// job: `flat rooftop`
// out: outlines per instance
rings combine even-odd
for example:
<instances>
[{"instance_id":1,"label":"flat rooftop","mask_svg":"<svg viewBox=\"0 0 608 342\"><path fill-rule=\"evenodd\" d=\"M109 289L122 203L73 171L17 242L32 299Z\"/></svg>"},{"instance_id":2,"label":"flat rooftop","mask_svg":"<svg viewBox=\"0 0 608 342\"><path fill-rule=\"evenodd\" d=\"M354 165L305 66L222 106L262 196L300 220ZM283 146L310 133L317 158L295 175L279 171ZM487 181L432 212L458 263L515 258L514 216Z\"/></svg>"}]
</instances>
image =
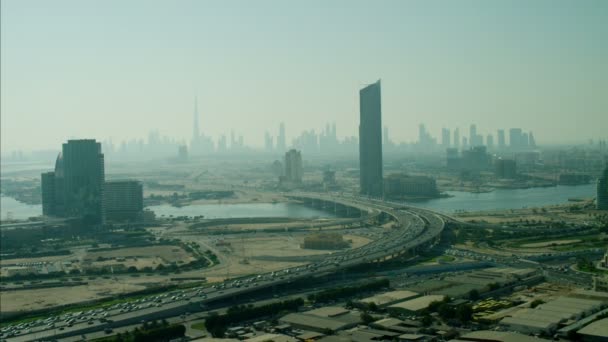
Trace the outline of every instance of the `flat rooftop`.
<instances>
[{"instance_id":1,"label":"flat rooftop","mask_svg":"<svg viewBox=\"0 0 608 342\"><path fill-rule=\"evenodd\" d=\"M427 308L432 302L437 301L442 301L445 297L442 295L428 295L409 300L389 306L389 308L402 309L414 312L422 310Z\"/></svg>"},{"instance_id":2,"label":"flat rooftop","mask_svg":"<svg viewBox=\"0 0 608 342\"><path fill-rule=\"evenodd\" d=\"M307 314L309 314L321 317L333 317L338 316L349 313L350 312L349 310L342 307L334 306L326 306L328 307L323 307L304 312Z\"/></svg>"},{"instance_id":3,"label":"flat rooftop","mask_svg":"<svg viewBox=\"0 0 608 342\"><path fill-rule=\"evenodd\" d=\"M509 342L535 342L550 341L548 340L539 338L521 334L513 332L509 332L486 330L482 330L478 331L474 331L466 334L458 338L459 340L466 341L486 341Z\"/></svg>"},{"instance_id":4,"label":"flat rooftop","mask_svg":"<svg viewBox=\"0 0 608 342\"><path fill-rule=\"evenodd\" d=\"M603 319L599 320L592 323L579 330L578 329L578 334L591 337L598 338L608 339L608 317Z\"/></svg>"},{"instance_id":5,"label":"flat rooftop","mask_svg":"<svg viewBox=\"0 0 608 342\"><path fill-rule=\"evenodd\" d=\"M419 294L416 292L405 290L398 290L384 293L370 297L360 300L360 302L370 304L368 303L373 303L380 306L391 304L418 296Z\"/></svg>"}]
</instances>

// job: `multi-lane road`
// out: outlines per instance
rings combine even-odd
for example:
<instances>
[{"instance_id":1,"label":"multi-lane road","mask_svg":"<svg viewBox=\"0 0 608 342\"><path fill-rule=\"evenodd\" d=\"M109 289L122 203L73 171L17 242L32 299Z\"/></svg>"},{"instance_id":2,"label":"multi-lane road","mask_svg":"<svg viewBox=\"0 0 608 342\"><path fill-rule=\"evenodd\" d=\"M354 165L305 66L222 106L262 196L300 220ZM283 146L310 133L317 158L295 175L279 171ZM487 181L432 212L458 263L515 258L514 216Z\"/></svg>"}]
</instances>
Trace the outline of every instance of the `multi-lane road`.
<instances>
[{"instance_id":1,"label":"multi-lane road","mask_svg":"<svg viewBox=\"0 0 608 342\"><path fill-rule=\"evenodd\" d=\"M152 296L129 303L116 304L112 307L56 316L8 328L3 328L2 335L10 341L20 341L45 340L80 335L97 331L105 331L110 332L112 328L193 312L204 311L209 303L237 297L255 291L305 279L330 274L356 265L384 260L413 252L418 248L434 244L444 227L444 220L439 214L423 209L399 206L389 203L375 201L359 198L348 198L340 196L327 196L315 194L298 194L290 197L304 199L306 198L338 203L345 206L366 207L373 211L383 212L394 219L395 225L380 238L360 247L331 254L321 261L312 262L302 266L287 268L280 271L252 275L236 279L227 280L212 287L203 287L186 290L168 292L161 295Z\"/></svg>"}]
</instances>

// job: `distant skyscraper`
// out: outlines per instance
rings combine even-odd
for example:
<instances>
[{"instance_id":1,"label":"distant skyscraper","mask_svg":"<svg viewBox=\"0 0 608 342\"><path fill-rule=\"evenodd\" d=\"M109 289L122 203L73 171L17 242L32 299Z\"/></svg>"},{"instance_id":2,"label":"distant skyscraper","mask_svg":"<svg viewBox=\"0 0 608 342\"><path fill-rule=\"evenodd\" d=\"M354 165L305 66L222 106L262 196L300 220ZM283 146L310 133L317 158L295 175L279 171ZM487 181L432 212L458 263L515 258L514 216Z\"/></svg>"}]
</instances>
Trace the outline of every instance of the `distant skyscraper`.
<instances>
[{"instance_id":1,"label":"distant skyscraper","mask_svg":"<svg viewBox=\"0 0 608 342\"><path fill-rule=\"evenodd\" d=\"M225 153L227 149L227 142L226 135L221 135L218 142L218 150L217 148L218 153Z\"/></svg>"},{"instance_id":2,"label":"distant skyscraper","mask_svg":"<svg viewBox=\"0 0 608 342\"><path fill-rule=\"evenodd\" d=\"M511 149L518 149L522 148L522 130L519 128L511 128L509 131L509 145Z\"/></svg>"},{"instance_id":3,"label":"distant skyscraper","mask_svg":"<svg viewBox=\"0 0 608 342\"><path fill-rule=\"evenodd\" d=\"M503 149L506 147L505 138L505 133L504 129L500 129L497 131L498 143L498 149Z\"/></svg>"},{"instance_id":4,"label":"distant skyscraper","mask_svg":"<svg viewBox=\"0 0 608 342\"><path fill-rule=\"evenodd\" d=\"M268 131L265 134L265 151L268 152L273 152L274 148L273 138Z\"/></svg>"},{"instance_id":5,"label":"distant skyscraper","mask_svg":"<svg viewBox=\"0 0 608 342\"><path fill-rule=\"evenodd\" d=\"M292 149L285 154L285 177L287 181L295 183L301 183L303 174L302 161L301 152L294 149Z\"/></svg>"},{"instance_id":6,"label":"distant skyscraper","mask_svg":"<svg viewBox=\"0 0 608 342\"><path fill-rule=\"evenodd\" d=\"M42 189L43 211L44 215L63 217L75 217L82 218L89 223L102 223L104 219L103 198L103 187L105 179L104 162L104 156L101 151L101 144L93 140L70 140L62 145L62 151L57 158L54 172L42 173Z\"/></svg>"},{"instance_id":7,"label":"distant skyscraper","mask_svg":"<svg viewBox=\"0 0 608 342\"><path fill-rule=\"evenodd\" d=\"M419 136L418 141L421 145L425 144L426 138L427 132L426 134L426 129L424 124L419 124Z\"/></svg>"},{"instance_id":8,"label":"distant skyscraper","mask_svg":"<svg viewBox=\"0 0 608 342\"><path fill-rule=\"evenodd\" d=\"M193 129L193 133L190 146L190 150L192 154L196 154L209 153L213 152L214 148L214 144L211 138L207 137L200 132L199 121L199 117L197 100L195 97L194 112ZM155 142L158 139L154 139ZM156 135L158 136L158 132Z\"/></svg>"},{"instance_id":9,"label":"distant skyscraper","mask_svg":"<svg viewBox=\"0 0 608 342\"><path fill-rule=\"evenodd\" d=\"M492 135L490 134L488 134L486 140L486 145L488 149L493 149L494 147L494 139Z\"/></svg>"},{"instance_id":10,"label":"distant skyscraper","mask_svg":"<svg viewBox=\"0 0 608 342\"><path fill-rule=\"evenodd\" d=\"M200 138L199 118L198 109L197 98L195 97L194 109L193 118L193 128L192 141L192 145L196 144Z\"/></svg>"},{"instance_id":11,"label":"distant skyscraper","mask_svg":"<svg viewBox=\"0 0 608 342\"><path fill-rule=\"evenodd\" d=\"M367 86L360 90L360 121L359 130L360 174L360 193L373 196L382 196L383 188L382 138L381 107L381 84L379 79L376 83Z\"/></svg>"},{"instance_id":12,"label":"distant skyscraper","mask_svg":"<svg viewBox=\"0 0 608 342\"><path fill-rule=\"evenodd\" d=\"M182 145L178 146L178 161L183 162L189 161L188 160L188 147L185 145Z\"/></svg>"},{"instance_id":13,"label":"distant skyscraper","mask_svg":"<svg viewBox=\"0 0 608 342\"><path fill-rule=\"evenodd\" d=\"M383 145L387 146L389 143L389 139L388 126L384 126L383 141Z\"/></svg>"},{"instance_id":14,"label":"distant skyscraper","mask_svg":"<svg viewBox=\"0 0 608 342\"><path fill-rule=\"evenodd\" d=\"M446 148L450 147L450 130L446 128L443 128L442 131L442 145L445 149Z\"/></svg>"},{"instance_id":15,"label":"distant skyscraper","mask_svg":"<svg viewBox=\"0 0 608 342\"><path fill-rule=\"evenodd\" d=\"M477 129L475 124L472 124L470 127L469 143L471 147L482 146L483 144L483 136L477 134Z\"/></svg>"},{"instance_id":16,"label":"distant skyscraper","mask_svg":"<svg viewBox=\"0 0 608 342\"><path fill-rule=\"evenodd\" d=\"M453 142L454 140L454 146L457 150L459 148L461 144L460 137L459 129L457 127L454 131Z\"/></svg>"},{"instance_id":17,"label":"distant skyscraper","mask_svg":"<svg viewBox=\"0 0 608 342\"><path fill-rule=\"evenodd\" d=\"M277 148L279 152L282 152L286 150L286 143L285 126L283 122L281 122L279 128L279 134L277 138Z\"/></svg>"},{"instance_id":18,"label":"distant skyscraper","mask_svg":"<svg viewBox=\"0 0 608 342\"><path fill-rule=\"evenodd\" d=\"M534 136L532 132L530 132L529 135L528 139L529 141L529 147L534 148L536 148L536 144Z\"/></svg>"},{"instance_id":19,"label":"distant skyscraper","mask_svg":"<svg viewBox=\"0 0 608 342\"><path fill-rule=\"evenodd\" d=\"M475 124L471 124L470 126L469 139L469 144L470 142L471 146L474 146L474 143L476 139L477 133L476 126Z\"/></svg>"}]
</instances>

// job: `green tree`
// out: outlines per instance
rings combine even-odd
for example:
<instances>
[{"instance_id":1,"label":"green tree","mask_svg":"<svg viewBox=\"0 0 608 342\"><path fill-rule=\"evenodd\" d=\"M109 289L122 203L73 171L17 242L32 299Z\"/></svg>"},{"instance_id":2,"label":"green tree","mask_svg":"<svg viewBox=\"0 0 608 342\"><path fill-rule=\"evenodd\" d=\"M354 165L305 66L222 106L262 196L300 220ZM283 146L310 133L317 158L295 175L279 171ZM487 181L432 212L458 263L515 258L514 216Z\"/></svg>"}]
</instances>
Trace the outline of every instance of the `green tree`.
<instances>
[{"instance_id":1,"label":"green tree","mask_svg":"<svg viewBox=\"0 0 608 342\"><path fill-rule=\"evenodd\" d=\"M456 308L455 317L459 320L464 323L467 323L471 321L473 316L473 310L471 305L469 304L465 304L461 305Z\"/></svg>"},{"instance_id":2,"label":"green tree","mask_svg":"<svg viewBox=\"0 0 608 342\"><path fill-rule=\"evenodd\" d=\"M542 299L536 299L530 303L530 307L532 308L536 308L537 306L542 304L545 303Z\"/></svg>"},{"instance_id":3,"label":"green tree","mask_svg":"<svg viewBox=\"0 0 608 342\"><path fill-rule=\"evenodd\" d=\"M375 321L375 319L369 313L365 312L361 313L360 317L364 324L368 325L369 324Z\"/></svg>"},{"instance_id":4,"label":"green tree","mask_svg":"<svg viewBox=\"0 0 608 342\"><path fill-rule=\"evenodd\" d=\"M433 323L433 318L429 315L427 314L422 317L421 322L424 327L428 327L429 326Z\"/></svg>"}]
</instances>

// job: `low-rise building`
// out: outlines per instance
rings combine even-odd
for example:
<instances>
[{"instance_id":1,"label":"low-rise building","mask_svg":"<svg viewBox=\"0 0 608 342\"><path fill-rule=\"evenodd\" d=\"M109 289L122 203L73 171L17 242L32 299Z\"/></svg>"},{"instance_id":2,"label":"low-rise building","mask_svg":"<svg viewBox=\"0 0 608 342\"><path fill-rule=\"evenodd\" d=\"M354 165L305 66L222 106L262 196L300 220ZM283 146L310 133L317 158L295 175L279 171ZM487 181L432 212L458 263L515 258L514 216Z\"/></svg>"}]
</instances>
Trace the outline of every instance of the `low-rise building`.
<instances>
[{"instance_id":1,"label":"low-rise building","mask_svg":"<svg viewBox=\"0 0 608 342\"><path fill-rule=\"evenodd\" d=\"M293 328L323 333L330 331L334 332L337 331L351 328L356 326L361 322L360 313L355 313L341 307L333 307L329 306L300 313L291 313L279 319L279 322L283 324L288 324Z\"/></svg>"},{"instance_id":2,"label":"low-rise building","mask_svg":"<svg viewBox=\"0 0 608 342\"><path fill-rule=\"evenodd\" d=\"M407 313L418 313L428 308L431 303L438 301L443 301L446 296L440 295L427 295L395 304L389 306L388 309L394 311L401 311Z\"/></svg>"},{"instance_id":3,"label":"low-rise building","mask_svg":"<svg viewBox=\"0 0 608 342\"><path fill-rule=\"evenodd\" d=\"M143 186L141 182L130 180L105 181L103 199L106 221L123 222L141 222L143 219Z\"/></svg>"},{"instance_id":4,"label":"low-rise building","mask_svg":"<svg viewBox=\"0 0 608 342\"><path fill-rule=\"evenodd\" d=\"M602 307L603 303L601 301L578 298L564 297L560 297L552 301L540 305L533 309L527 309L521 310L515 313L510 317L506 317L500 321L501 325L509 329L521 332L526 334L533 333L541 333L550 334L556 330L560 324L568 320L577 320L598 310Z\"/></svg>"},{"instance_id":5,"label":"low-rise building","mask_svg":"<svg viewBox=\"0 0 608 342\"><path fill-rule=\"evenodd\" d=\"M267 334L260 335L250 338L246 339L243 341L250 342L264 342L268 341L279 342L295 342L299 341L295 338L287 335L279 334L273 334L269 333Z\"/></svg>"},{"instance_id":6,"label":"low-rise building","mask_svg":"<svg viewBox=\"0 0 608 342\"><path fill-rule=\"evenodd\" d=\"M381 308L389 306L393 304L420 296L418 293L410 291L404 290L393 291L387 292L370 297L360 300L361 303L368 304L374 303L376 305Z\"/></svg>"},{"instance_id":7,"label":"low-rise building","mask_svg":"<svg viewBox=\"0 0 608 342\"><path fill-rule=\"evenodd\" d=\"M499 331L485 330L480 330L478 331L474 331L463 335L458 338L459 341L473 341L486 342L490 341L495 342L535 342L550 341L548 340L536 337L524 335L520 333L514 332Z\"/></svg>"},{"instance_id":8,"label":"low-rise building","mask_svg":"<svg viewBox=\"0 0 608 342\"><path fill-rule=\"evenodd\" d=\"M583 341L590 342L608 341L608 318L603 318L592 323L577 331L578 335L582 337Z\"/></svg>"},{"instance_id":9,"label":"low-rise building","mask_svg":"<svg viewBox=\"0 0 608 342\"><path fill-rule=\"evenodd\" d=\"M595 291L606 292L608 292L608 276L596 276L594 277L593 278L593 287Z\"/></svg>"},{"instance_id":10,"label":"low-rise building","mask_svg":"<svg viewBox=\"0 0 608 342\"><path fill-rule=\"evenodd\" d=\"M515 160L509 159L497 159L495 162L495 177L503 179L514 179L517 177L517 173L516 164Z\"/></svg>"}]
</instances>

